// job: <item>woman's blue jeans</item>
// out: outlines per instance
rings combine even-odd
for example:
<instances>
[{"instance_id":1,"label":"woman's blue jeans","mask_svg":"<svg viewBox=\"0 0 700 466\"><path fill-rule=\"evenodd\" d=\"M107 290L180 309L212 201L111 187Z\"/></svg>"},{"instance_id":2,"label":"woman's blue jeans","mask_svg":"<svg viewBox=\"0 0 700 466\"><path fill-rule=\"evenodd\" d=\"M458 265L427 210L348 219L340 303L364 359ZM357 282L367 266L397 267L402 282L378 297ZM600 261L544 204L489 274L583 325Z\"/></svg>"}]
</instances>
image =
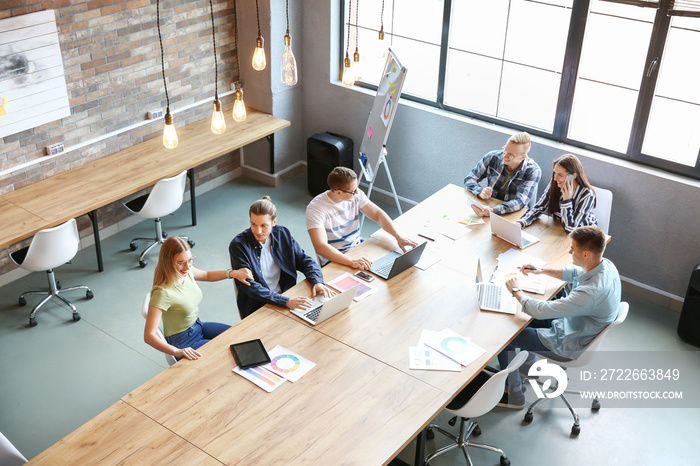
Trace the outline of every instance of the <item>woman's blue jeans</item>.
<instances>
[{"instance_id":1,"label":"woman's blue jeans","mask_svg":"<svg viewBox=\"0 0 700 466\"><path fill-rule=\"evenodd\" d=\"M182 332L165 337L168 343L181 349L189 347L196 349L202 346L215 337L222 333L230 327L230 325L213 322L203 322L198 318L196 322L188 329Z\"/></svg>"}]
</instances>

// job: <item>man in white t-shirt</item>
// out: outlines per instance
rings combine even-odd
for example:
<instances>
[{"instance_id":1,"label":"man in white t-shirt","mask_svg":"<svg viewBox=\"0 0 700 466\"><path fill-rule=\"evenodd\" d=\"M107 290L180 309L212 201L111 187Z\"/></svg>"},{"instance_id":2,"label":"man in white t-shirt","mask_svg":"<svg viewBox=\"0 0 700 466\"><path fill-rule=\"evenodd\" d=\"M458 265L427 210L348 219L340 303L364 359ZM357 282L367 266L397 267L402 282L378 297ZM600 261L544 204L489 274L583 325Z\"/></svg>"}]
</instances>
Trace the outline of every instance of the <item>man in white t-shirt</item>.
<instances>
[{"instance_id":1,"label":"man in white t-shirt","mask_svg":"<svg viewBox=\"0 0 700 466\"><path fill-rule=\"evenodd\" d=\"M337 166L328 176L329 190L315 197L306 208L307 227L311 240L322 266L330 262L335 262L355 268L369 270L373 262L365 258L353 259L343 254L361 242L359 213L361 212L377 223L397 240L399 247L405 252L408 247L416 247L417 243L400 235L396 230L390 217L364 194L358 187L357 175L352 169Z\"/></svg>"}]
</instances>

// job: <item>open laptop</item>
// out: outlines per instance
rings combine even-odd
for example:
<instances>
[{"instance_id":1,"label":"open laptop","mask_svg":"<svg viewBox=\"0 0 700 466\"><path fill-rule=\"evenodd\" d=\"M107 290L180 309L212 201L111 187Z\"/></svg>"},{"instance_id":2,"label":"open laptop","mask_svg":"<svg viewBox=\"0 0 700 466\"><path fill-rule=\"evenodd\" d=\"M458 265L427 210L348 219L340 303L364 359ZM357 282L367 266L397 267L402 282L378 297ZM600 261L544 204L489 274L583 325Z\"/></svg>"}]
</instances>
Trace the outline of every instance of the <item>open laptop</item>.
<instances>
[{"instance_id":1,"label":"open laptop","mask_svg":"<svg viewBox=\"0 0 700 466\"><path fill-rule=\"evenodd\" d=\"M490 222L492 234L512 244L521 249L523 249L539 241L538 238L522 230L518 224L510 221L494 213L490 214L491 220Z\"/></svg>"},{"instance_id":2,"label":"open laptop","mask_svg":"<svg viewBox=\"0 0 700 466\"><path fill-rule=\"evenodd\" d=\"M425 247L427 243L424 242L402 254L393 251L383 256L372 264L370 271L376 275L387 280L397 275L418 263Z\"/></svg>"},{"instance_id":3,"label":"open laptop","mask_svg":"<svg viewBox=\"0 0 700 466\"><path fill-rule=\"evenodd\" d=\"M476 286L479 302L479 306L482 310L498 312L510 314L515 314L516 310L515 304L517 300L509 294L505 286L500 286L496 284L484 281L483 278L480 263L480 259L478 259L476 273Z\"/></svg>"},{"instance_id":4,"label":"open laptop","mask_svg":"<svg viewBox=\"0 0 700 466\"><path fill-rule=\"evenodd\" d=\"M355 286L341 293L331 297L317 296L312 300L312 305L310 309L292 309L291 312L306 321L314 325L324 321L345 309L351 304L360 285Z\"/></svg>"}]
</instances>

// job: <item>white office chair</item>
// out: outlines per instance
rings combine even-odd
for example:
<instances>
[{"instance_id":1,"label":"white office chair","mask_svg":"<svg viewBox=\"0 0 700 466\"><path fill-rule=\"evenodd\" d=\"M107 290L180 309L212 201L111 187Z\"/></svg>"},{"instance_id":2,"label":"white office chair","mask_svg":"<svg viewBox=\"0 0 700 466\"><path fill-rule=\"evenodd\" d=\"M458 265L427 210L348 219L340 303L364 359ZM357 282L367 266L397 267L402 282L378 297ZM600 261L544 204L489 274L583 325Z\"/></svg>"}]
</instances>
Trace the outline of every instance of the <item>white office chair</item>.
<instances>
[{"instance_id":1,"label":"white office chair","mask_svg":"<svg viewBox=\"0 0 700 466\"><path fill-rule=\"evenodd\" d=\"M139 197L124 203L125 207L133 213L145 218L154 218L156 235L154 238L135 238L130 241L130 248L133 252L138 248L136 241L144 240L153 242L141 253L139 260L139 267L144 268L148 263L145 259L146 254L155 246L163 243L167 237L167 233L162 230L160 218L173 213L181 206L185 187L187 171L184 171L173 177L160 180L156 183L150 193ZM191 248L196 244L186 236L179 236L186 240Z\"/></svg>"},{"instance_id":2,"label":"white office chair","mask_svg":"<svg viewBox=\"0 0 700 466\"><path fill-rule=\"evenodd\" d=\"M27 463L27 460L14 446L1 432L0 435L0 466L19 466Z\"/></svg>"},{"instance_id":3,"label":"white office chair","mask_svg":"<svg viewBox=\"0 0 700 466\"><path fill-rule=\"evenodd\" d=\"M613 195L611 191L603 188L593 187L596 195L596 205L592 210L592 212L596 217L598 221L598 226L608 235Z\"/></svg>"},{"instance_id":4,"label":"white office chair","mask_svg":"<svg viewBox=\"0 0 700 466\"><path fill-rule=\"evenodd\" d=\"M498 403L503 395L508 374L518 369L528 357L528 351L521 351L509 364L506 368L494 374L485 370L479 373L475 379L447 406L446 410L456 416L449 423L453 426L458 416L461 420L458 438L435 424L429 424L428 429L428 438L432 438L431 431L437 431L448 437L454 442L428 455L425 460L426 465L436 457L450 450L458 447L462 450L468 465L472 464L467 447L481 448L499 453L501 466L510 465L510 461L502 450L493 446L468 442L469 438L473 433L476 437L482 433L478 424L469 418L481 416L491 411ZM450 408L455 404L464 403L461 407Z\"/></svg>"},{"instance_id":5,"label":"white office chair","mask_svg":"<svg viewBox=\"0 0 700 466\"><path fill-rule=\"evenodd\" d=\"M151 295L149 291L145 296L142 306L141 312L144 319L147 319L149 304ZM175 356L164 353L166 361L170 366L177 362ZM165 338L159 327L157 333L158 337L164 341L165 341Z\"/></svg>"},{"instance_id":6,"label":"white office chair","mask_svg":"<svg viewBox=\"0 0 700 466\"><path fill-rule=\"evenodd\" d=\"M37 310L52 298L57 298L69 306L72 311L74 321L79 321L81 317L74 305L61 294L78 289L86 289L86 298L91 299L95 296L88 286L83 285L66 288L62 288L60 282L55 279L53 269L72 260L77 253L80 241L76 220L72 219L64 223L52 228L41 230L35 234L29 246L14 252L10 254L11 259L22 268L33 272L46 271L49 285L49 291L26 291L19 296L19 306L27 305L25 295L45 295L44 299L35 306L30 314L29 325L32 327L37 325L35 317Z\"/></svg>"},{"instance_id":7,"label":"white office chair","mask_svg":"<svg viewBox=\"0 0 700 466\"><path fill-rule=\"evenodd\" d=\"M628 314L629 306L627 302L621 302L618 308L618 314L616 320L609 325L589 344L581 355L576 360L562 362L558 360L550 359L543 355L537 354L537 355L545 358L560 366L566 370L568 367L584 367L590 363L599 349L606 335L611 329L625 321ZM569 409L574 419L574 423L570 435L575 436L580 433L580 429L579 416L566 397L565 393L580 393L579 391L573 390L567 390L559 396ZM540 398L531 404L524 417L524 421L529 424L533 419L533 409L548 398ZM595 411L599 410L601 406L599 401L596 397L592 403L592 409Z\"/></svg>"}]
</instances>

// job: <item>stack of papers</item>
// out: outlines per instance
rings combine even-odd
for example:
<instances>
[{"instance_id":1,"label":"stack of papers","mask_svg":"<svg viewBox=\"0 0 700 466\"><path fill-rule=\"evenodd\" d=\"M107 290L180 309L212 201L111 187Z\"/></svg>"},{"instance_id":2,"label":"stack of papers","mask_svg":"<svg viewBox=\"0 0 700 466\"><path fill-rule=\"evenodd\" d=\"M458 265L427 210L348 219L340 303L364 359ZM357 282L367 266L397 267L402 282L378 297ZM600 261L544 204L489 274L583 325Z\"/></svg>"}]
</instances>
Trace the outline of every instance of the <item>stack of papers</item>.
<instances>
[{"instance_id":1,"label":"stack of papers","mask_svg":"<svg viewBox=\"0 0 700 466\"><path fill-rule=\"evenodd\" d=\"M461 371L461 365L466 366L485 353L484 349L474 343L468 338L462 336L448 328L439 332L424 330L418 347L409 347L409 369L415 369L432 370Z\"/></svg>"},{"instance_id":2,"label":"stack of papers","mask_svg":"<svg viewBox=\"0 0 700 466\"><path fill-rule=\"evenodd\" d=\"M498 284L503 284L511 278L515 277L518 281L519 287L525 291L540 294L544 294L547 285L548 279L547 275L536 274L532 274L525 275L520 272L521 265L531 264L539 268L543 267L546 263L545 261L534 257L515 249L510 249L498 256L498 268L494 274L492 282Z\"/></svg>"},{"instance_id":3,"label":"stack of papers","mask_svg":"<svg viewBox=\"0 0 700 466\"><path fill-rule=\"evenodd\" d=\"M289 350L279 345L267 354L269 354L271 362L260 366L243 369L235 367L233 371L262 388L267 392L271 392L287 380L291 382L296 382L304 375L310 371L316 364Z\"/></svg>"},{"instance_id":4,"label":"stack of papers","mask_svg":"<svg viewBox=\"0 0 700 466\"><path fill-rule=\"evenodd\" d=\"M456 240L468 233L470 230L467 226L468 221L459 220L448 215L442 215L442 216L426 221L425 226L426 227L436 231L441 234L453 240Z\"/></svg>"}]
</instances>

